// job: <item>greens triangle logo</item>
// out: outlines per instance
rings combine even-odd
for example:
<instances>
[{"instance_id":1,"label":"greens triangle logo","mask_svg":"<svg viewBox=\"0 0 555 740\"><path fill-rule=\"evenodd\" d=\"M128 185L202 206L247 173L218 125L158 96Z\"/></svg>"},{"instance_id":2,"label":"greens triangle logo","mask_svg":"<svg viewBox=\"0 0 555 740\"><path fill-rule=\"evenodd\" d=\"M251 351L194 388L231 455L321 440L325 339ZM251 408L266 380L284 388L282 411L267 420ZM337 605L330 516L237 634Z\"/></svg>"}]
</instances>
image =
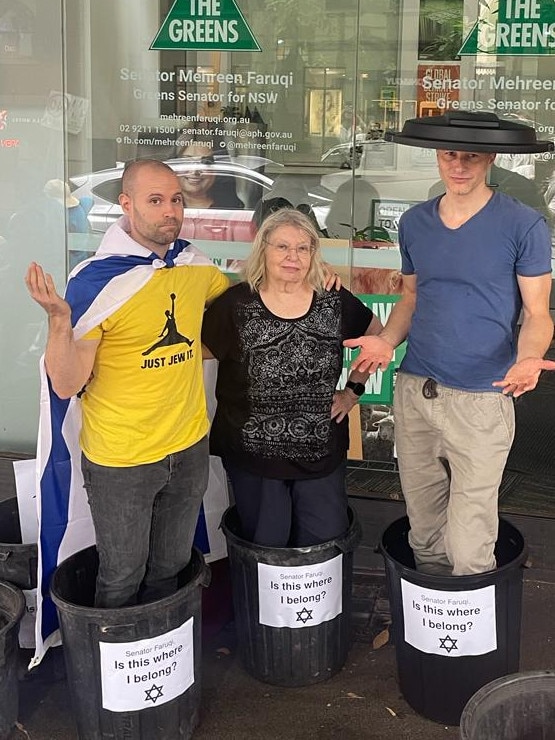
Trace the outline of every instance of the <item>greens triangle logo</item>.
<instances>
[{"instance_id":1,"label":"greens triangle logo","mask_svg":"<svg viewBox=\"0 0 555 740\"><path fill-rule=\"evenodd\" d=\"M544 0L480 0L479 5L478 19L457 53L461 56L482 54L522 56L555 55L555 3Z\"/></svg>"},{"instance_id":2,"label":"greens triangle logo","mask_svg":"<svg viewBox=\"0 0 555 740\"><path fill-rule=\"evenodd\" d=\"M219 51L261 51L260 47L241 12L234 0L175 0L155 39L150 46L150 50L181 50L185 49Z\"/></svg>"}]
</instances>

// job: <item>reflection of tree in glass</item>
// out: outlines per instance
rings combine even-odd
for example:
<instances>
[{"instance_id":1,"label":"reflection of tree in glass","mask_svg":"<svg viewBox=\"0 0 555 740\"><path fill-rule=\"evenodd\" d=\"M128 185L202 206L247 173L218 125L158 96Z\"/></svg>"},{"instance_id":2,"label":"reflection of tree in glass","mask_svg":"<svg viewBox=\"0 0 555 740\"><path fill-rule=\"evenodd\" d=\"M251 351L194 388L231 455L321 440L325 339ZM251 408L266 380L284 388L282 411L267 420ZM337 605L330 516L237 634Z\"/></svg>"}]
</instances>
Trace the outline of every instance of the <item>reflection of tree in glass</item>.
<instances>
[{"instance_id":1,"label":"reflection of tree in glass","mask_svg":"<svg viewBox=\"0 0 555 740\"><path fill-rule=\"evenodd\" d=\"M498 0L480 0L478 18L478 30L477 45L478 51L486 53L493 53L496 49L496 31L498 16Z\"/></svg>"},{"instance_id":2,"label":"reflection of tree in glass","mask_svg":"<svg viewBox=\"0 0 555 740\"><path fill-rule=\"evenodd\" d=\"M266 10L271 19L271 26L275 29L277 36L287 36L286 41L304 36L304 32L301 27L309 28L313 31L318 27L323 28L326 21L326 16L322 11L322 0L304 0L300 2L296 0L266 0Z\"/></svg>"},{"instance_id":3,"label":"reflection of tree in glass","mask_svg":"<svg viewBox=\"0 0 555 740\"><path fill-rule=\"evenodd\" d=\"M447 3L443 0L422 0L419 19L419 58L437 61L452 61L458 59L458 52L462 46L463 24L463 0L455 0Z\"/></svg>"}]
</instances>

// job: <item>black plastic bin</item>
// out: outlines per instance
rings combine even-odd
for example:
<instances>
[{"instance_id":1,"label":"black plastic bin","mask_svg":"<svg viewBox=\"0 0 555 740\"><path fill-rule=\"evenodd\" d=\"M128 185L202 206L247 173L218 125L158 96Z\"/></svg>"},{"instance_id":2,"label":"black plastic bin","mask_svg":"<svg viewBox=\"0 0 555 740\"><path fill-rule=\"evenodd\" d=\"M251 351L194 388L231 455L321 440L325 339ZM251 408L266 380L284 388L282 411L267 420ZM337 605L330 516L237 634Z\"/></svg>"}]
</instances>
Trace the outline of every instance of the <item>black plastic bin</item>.
<instances>
[{"instance_id":1,"label":"black plastic bin","mask_svg":"<svg viewBox=\"0 0 555 740\"><path fill-rule=\"evenodd\" d=\"M416 571L412 551L408 543L409 522L406 516L390 524L383 534L380 547L385 563L392 619L392 631L396 652L399 683L403 696L417 712L428 718L444 724L458 725L465 704L478 689L498 677L518 671L519 659L522 587L522 572L528 550L520 532L506 520L500 518L498 539L495 550L498 569L477 575L453 576L430 575Z\"/></svg>"},{"instance_id":2,"label":"black plastic bin","mask_svg":"<svg viewBox=\"0 0 555 740\"><path fill-rule=\"evenodd\" d=\"M0 582L0 740L3 740L9 736L18 716L18 707L19 701L17 672L18 668L18 633L19 623L25 608L25 599L21 591L10 583Z\"/></svg>"},{"instance_id":3,"label":"black plastic bin","mask_svg":"<svg viewBox=\"0 0 555 740\"><path fill-rule=\"evenodd\" d=\"M5 580L10 582L22 589L34 589L37 584L37 543L22 544L17 500L15 496L0 501L0 580Z\"/></svg>"},{"instance_id":4,"label":"black plastic bin","mask_svg":"<svg viewBox=\"0 0 555 740\"><path fill-rule=\"evenodd\" d=\"M14 467L14 462L33 459L31 455L6 451L0 451L0 580L5 580L22 589L34 589L37 584L37 543L22 544L22 538L20 524Z\"/></svg>"},{"instance_id":5,"label":"black plastic bin","mask_svg":"<svg viewBox=\"0 0 555 740\"><path fill-rule=\"evenodd\" d=\"M227 542L232 584L236 628L239 648L245 668L255 678L271 684L290 687L308 685L325 680L341 669L347 659L351 638L351 604L353 553L361 537L361 529L353 511L349 510L350 526L345 535L322 544L301 548L274 548L257 545L242 539L239 521L235 507L230 507L223 515L222 526ZM262 583L262 596L259 588Z\"/></svg>"},{"instance_id":6,"label":"black plastic bin","mask_svg":"<svg viewBox=\"0 0 555 740\"><path fill-rule=\"evenodd\" d=\"M151 603L114 609L92 607L98 563L96 548L90 547L75 554L60 564L53 575L51 593L58 612L69 686L80 740L92 740L124 738L131 740L162 740L190 738L199 720L201 652L201 587L208 585L210 571L201 553L194 548L189 564L180 575L180 587L175 594Z\"/></svg>"},{"instance_id":7,"label":"black plastic bin","mask_svg":"<svg viewBox=\"0 0 555 740\"><path fill-rule=\"evenodd\" d=\"M549 740L554 737L555 725L555 671L530 671L508 675L495 680L482 687L469 701L465 707L461 716L460 733L461 740Z\"/></svg>"}]
</instances>

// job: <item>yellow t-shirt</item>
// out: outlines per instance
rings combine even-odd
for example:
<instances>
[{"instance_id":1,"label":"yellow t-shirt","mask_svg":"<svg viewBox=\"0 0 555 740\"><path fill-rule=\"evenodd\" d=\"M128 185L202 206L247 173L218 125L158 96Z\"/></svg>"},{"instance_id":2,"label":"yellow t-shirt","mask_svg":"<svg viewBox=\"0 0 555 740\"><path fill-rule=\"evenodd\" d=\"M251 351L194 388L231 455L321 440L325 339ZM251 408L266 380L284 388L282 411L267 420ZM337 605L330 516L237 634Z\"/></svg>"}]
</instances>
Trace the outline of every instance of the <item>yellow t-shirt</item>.
<instances>
[{"instance_id":1,"label":"yellow t-shirt","mask_svg":"<svg viewBox=\"0 0 555 740\"><path fill-rule=\"evenodd\" d=\"M157 270L147 284L100 325L85 335L84 339L100 339L91 378L81 399L83 415L80 443L85 456L97 464L109 466L133 466L157 461L170 454L192 446L206 434L209 428L202 374L201 325L205 304L225 291L230 281L213 265L187 265Z\"/></svg>"}]
</instances>

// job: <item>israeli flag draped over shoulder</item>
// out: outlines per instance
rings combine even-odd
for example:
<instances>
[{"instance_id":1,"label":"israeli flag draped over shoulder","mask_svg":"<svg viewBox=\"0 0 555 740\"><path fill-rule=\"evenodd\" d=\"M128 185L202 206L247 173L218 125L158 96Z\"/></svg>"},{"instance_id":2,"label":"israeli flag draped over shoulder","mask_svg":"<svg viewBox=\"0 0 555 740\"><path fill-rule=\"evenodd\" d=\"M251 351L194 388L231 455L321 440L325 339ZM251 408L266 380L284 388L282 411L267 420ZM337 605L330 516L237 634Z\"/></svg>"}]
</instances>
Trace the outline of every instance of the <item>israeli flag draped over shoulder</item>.
<instances>
[{"instance_id":1,"label":"israeli flag draped over shoulder","mask_svg":"<svg viewBox=\"0 0 555 740\"><path fill-rule=\"evenodd\" d=\"M43 355L40 362L41 391L40 396L40 416L37 449L37 510L39 527L35 653L29 667L37 666L49 647L59 644L60 637L55 606L49 595L50 580L57 565L72 554L95 543L95 534L81 472L79 438L81 423L81 407L79 398L60 399L54 392L46 374ZM69 276L65 297L72 309L72 323L75 339L79 339L117 310L150 280L157 269L190 264L210 264L210 260L186 240L176 240L163 260L134 241L126 231L126 217L121 217L107 232L96 255L78 264ZM195 543L209 561L225 557L225 539L218 528L222 514L228 504L228 493L225 473L219 458L211 457L209 482L197 524ZM203 362L208 411L213 415L216 361Z\"/></svg>"}]
</instances>

